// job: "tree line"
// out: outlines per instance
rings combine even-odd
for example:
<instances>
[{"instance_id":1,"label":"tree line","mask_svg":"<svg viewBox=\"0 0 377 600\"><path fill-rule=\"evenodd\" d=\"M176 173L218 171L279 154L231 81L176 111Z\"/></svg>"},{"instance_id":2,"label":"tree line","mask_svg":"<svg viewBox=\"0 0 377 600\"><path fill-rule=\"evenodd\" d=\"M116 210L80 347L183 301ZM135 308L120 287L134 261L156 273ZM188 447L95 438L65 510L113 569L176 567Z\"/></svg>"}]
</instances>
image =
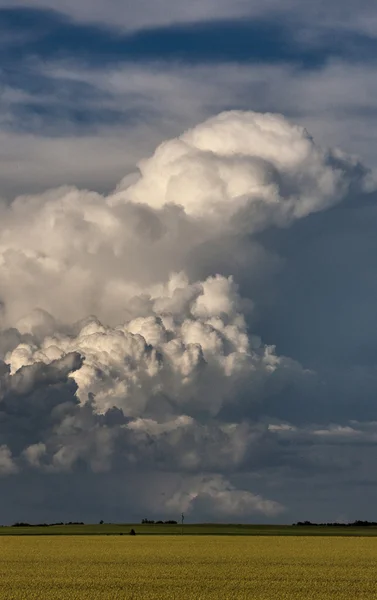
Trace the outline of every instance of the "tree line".
<instances>
[{"instance_id":1,"label":"tree line","mask_svg":"<svg viewBox=\"0 0 377 600\"><path fill-rule=\"evenodd\" d=\"M16 522L10 526L15 527L46 527L57 526L80 525L84 525L84 522L69 522L45 523L31 524L27 522Z\"/></svg>"},{"instance_id":2,"label":"tree line","mask_svg":"<svg viewBox=\"0 0 377 600\"><path fill-rule=\"evenodd\" d=\"M144 518L146 519L142 519L141 523L144 524L157 524L155 525L164 524L178 525L177 521L173 520L162 521L162 520L157 521L148 519Z\"/></svg>"},{"instance_id":3,"label":"tree line","mask_svg":"<svg viewBox=\"0 0 377 600\"><path fill-rule=\"evenodd\" d=\"M346 523L333 522L323 523L315 523L308 521L299 521L292 526L299 526L312 527L310 526L319 527L361 527L372 526L377 527L377 522L371 521L355 520L354 522Z\"/></svg>"}]
</instances>

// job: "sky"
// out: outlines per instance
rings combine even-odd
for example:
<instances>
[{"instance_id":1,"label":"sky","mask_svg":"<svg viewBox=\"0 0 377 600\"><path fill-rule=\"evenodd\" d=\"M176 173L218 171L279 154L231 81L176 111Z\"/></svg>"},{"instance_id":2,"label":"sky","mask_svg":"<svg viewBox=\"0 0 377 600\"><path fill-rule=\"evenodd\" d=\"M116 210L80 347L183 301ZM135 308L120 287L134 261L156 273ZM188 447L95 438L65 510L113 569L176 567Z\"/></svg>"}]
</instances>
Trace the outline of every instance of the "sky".
<instances>
[{"instance_id":1,"label":"sky","mask_svg":"<svg viewBox=\"0 0 377 600\"><path fill-rule=\"evenodd\" d=\"M178 520L184 511L186 522L292 523L299 520L328 521L376 520L377 480L377 333L377 165L376 100L377 12L373 1L225 0L205 0L182 3L169 0L0 0L0 486L0 523L74 521L139 522L142 518Z\"/></svg>"}]
</instances>

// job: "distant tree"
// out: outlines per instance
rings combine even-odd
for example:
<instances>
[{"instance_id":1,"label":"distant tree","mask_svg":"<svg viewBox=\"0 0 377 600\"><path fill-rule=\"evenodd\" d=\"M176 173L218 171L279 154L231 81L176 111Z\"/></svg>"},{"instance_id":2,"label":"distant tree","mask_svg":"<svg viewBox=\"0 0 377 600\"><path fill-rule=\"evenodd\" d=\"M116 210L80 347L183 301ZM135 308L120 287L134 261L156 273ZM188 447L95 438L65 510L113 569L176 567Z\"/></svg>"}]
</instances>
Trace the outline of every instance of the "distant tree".
<instances>
[{"instance_id":1,"label":"distant tree","mask_svg":"<svg viewBox=\"0 0 377 600\"><path fill-rule=\"evenodd\" d=\"M104 521L102 520L100 520L99 524L102 525L104 524Z\"/></svg>"},{"instance_id":2,"label":"distant tree","mask_svg":"<svg viewBox=\"0 0 377 600\"><path fill-rule=\"evenodd\" d=\"M133 529L131 529L129 533L130 535L135 536L136 534L135 530Z\"/></svg>"}]
</instances>

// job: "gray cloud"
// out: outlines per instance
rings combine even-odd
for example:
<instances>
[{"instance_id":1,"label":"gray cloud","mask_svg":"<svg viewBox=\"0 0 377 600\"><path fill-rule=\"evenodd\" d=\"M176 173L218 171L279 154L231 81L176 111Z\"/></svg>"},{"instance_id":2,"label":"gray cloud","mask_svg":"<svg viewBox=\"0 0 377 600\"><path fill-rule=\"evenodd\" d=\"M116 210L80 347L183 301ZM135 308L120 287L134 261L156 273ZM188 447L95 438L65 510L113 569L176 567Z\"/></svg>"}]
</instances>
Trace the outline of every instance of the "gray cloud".
<instances>
[{"instance_id":1,"label":"gray cloud","mask_svg":"<svg viewBox=\"0 0 377 600\"><path fill-rule=\"evenodd\" d=\"M271 18L278 16L290 22L299 22L304 18L306 23L310 23L312 30L342 28L376 34L376 21L374 17L374 5L372 0L347 0L347 12L341 3L334 2L330 4L320 0L305 7L296 0L286 0L283 8L279 0L265 0L262 4L254 0L234 0L230 2L226 0L193 0L188 4L178 4L170 0L129 0L126 6L123 0L45 0L0 0L0 7L23 7L58 11L80 22L89 22L109 25L122 30L135 30L184 23L201 22L225 19L252 18L266 17ZM306 42L315 43L316 37L314 33Z\"/></svg>"}]
</instances>

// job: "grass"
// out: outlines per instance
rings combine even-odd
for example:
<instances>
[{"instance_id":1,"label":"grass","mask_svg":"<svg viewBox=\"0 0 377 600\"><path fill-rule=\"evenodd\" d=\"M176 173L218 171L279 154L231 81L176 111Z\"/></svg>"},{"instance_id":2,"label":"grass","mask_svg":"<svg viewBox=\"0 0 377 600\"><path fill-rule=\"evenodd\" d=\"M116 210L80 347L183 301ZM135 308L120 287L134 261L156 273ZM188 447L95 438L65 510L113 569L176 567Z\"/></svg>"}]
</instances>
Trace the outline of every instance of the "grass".
<instances>
[{"instance_id":1,"label":"grass","mask_svg":"<svg viewBox=\"0 0 377 600\"><path fill-rule=\"evenodd\" d=\"M370 538L320 537L245 537L223 536L191 537L173 536L105 537L101 536L31 537L7 537L0 538L0 597L9 600L181 600L223 600L227 599L254 600L326 600L375 599L377 595L376 569L377 540Z\"/></svg>"},{"instance_id":2,"label":"grass","mask_svg":"<svg viewBox=\"0 0 377 600\"><path fill-rule=\"evenodd\" d=\"M264 536L370 536L377 536L377 527L323 527L317 526L313 527L274 525L201 524L185 524L183 528L184 535L211 535ZM138 535L181 535L181 525L174 525L110 524L94 525L61 525L45 527L0 527L0 535L111 535L128 534L132 527Z\"/></svg>"}]
</instances>

